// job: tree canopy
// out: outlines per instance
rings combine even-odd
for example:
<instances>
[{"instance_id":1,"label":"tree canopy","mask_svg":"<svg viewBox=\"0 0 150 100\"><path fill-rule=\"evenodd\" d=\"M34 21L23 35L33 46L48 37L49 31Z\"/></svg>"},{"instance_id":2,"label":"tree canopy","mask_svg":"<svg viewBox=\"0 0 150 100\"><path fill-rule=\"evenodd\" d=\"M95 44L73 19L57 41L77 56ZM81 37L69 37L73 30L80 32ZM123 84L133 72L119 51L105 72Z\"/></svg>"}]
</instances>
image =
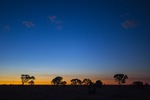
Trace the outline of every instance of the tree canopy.
<instances>
[{"instance_id":1,"label":"tree canopy","mask_svg":"<svg viewBox=\"0 0 150 100\"><path fill-rule=\"evenodd\" d=\"M24 85L24 83L28 83L27 82L31 85L35 84L34 83L35 77L33 76L31 76L27 74L23 74L21 75L22 85ZM31 81L29 82L27 81Z\"/></svg>"},{"instance_id":2,"label":"tree canopy","mask_svg":"<svg viewBox=\"0 0 150 100\"><path fill-rule=\"evenodd\" d=\"M80 79L76 78L69 81L72 83L70 84L75 85L81 85L82 83L82 81Z\"/></svg>"},{"instance_id":3,"label":"tree canopy","mask_svg":"<svg viewBox=\"0 0 150 100\"><path fill-rule=\"evenodd\" d=\"M115 74L114 77L116 81L117 81L120 86L122 84L120 83L125 83L126 81L127 78L128 80L128 76L123 74Z\"/></svg>"},{"instance_id":4,"label":"tree canopy","mask_svg":"<svg viewBox=\"0 0 150 100\"><path fill-rule=\"evenodd\" d=\"M51 83L55 85L61 85L63 78L59 76L55 77L54 79L52 79Z\"/></svg>"},{"instance_id":5,"label":"tree canopy","mask_svg":"<svg viewBox=\"0 0 150 100\"><path fill-rule=\"evenodd\" d=\"M93 82L89 79L84 79L82 83L85 85L89 85Z\"/></svg>"}]
</instances>

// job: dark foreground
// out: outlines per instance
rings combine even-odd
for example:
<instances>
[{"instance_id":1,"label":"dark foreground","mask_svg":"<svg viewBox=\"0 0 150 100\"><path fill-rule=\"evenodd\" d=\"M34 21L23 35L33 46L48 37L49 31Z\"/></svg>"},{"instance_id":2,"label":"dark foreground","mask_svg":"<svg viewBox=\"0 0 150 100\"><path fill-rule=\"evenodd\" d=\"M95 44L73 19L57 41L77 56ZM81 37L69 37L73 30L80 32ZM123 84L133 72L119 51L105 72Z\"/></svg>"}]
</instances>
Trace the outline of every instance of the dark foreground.
<instances>
[{"instance_id":1,"label":"dark foreground","mask_svg":"<svg viewBox=\"0 0 150 100\"><path fill-rule=\"evenodd\" d=\"M101 88L96 88L96 93L89 93L89 88L86 86L76 86L78 87L70 86L63 86L59 87L53 86L41 86L38 85L34 86L0 86L0 100L150 100L150 87L148 86L143 87L145 88L134 88L130 86L120 86L122 87L116 86L105 86L100 89Z\"/></svg>"}]
</instances>

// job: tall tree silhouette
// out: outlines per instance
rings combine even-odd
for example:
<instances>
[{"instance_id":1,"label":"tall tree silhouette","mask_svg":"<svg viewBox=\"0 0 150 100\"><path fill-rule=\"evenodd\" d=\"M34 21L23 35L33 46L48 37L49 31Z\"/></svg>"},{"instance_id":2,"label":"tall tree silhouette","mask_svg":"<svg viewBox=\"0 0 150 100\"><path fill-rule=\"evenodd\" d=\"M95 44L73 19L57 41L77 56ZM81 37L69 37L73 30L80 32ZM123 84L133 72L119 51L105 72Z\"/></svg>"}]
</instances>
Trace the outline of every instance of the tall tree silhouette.
<instances>
[{"instance_id":1,"label":"tall tree silhouette","mask_svg":"<svg viewBox=\"0 0 150 100\"><path fill-rule=\"evenodd\" d=\"M76 78L71 80L70 79L71 84L76 86L77 85L81 85L82 83L82 81L80 79Z\"/></svg>"},{"instance_id":2,"label":"tall tree silhouette","mask_svg":"<svg viewBox=\"0 0 150 100\"><path fill-rule=\"evenodd\" d=\"M56 77L53 79L52 79L51 83L55 85L61 85L61 83L63 79L62 77L58 76Z\"/></svg>"},{"instance_id":3,"label":"tall tree silhouette","mask_svg":"<svg viewBox=\"0 0 150 100\"><path fill-rule=\"evenodd\" d=\"M34 76L31 76L27 74L23 74L21 75L22 85L24 85L24 83L29 82L27 81L32 80L28 83L31 84L31 82L33 86L35 78Z\"/></svg>"},{"instance_id":4,"label":"tall tree silhouette","mask_svg":"<svg viewBox=\"0 0 150 100\"><path fill-rule=\"evenodd\" d=\"M128 80L128 76L123 74L115 74L114 77L116 81L117 81L120 86L122 84L120 83L125 83L126 81L127 78Z\"/></svg>"},{"instance_id":5,"label":"tall tree silhouette","mask_svg":"<svg viewBox=\"0 0 150 100\"><path fill-rule=\"evenodd\" d=\"M89 85L93 82L89 79L84 79L82 83L85 85Z\"/></svg>"}]
</instances>

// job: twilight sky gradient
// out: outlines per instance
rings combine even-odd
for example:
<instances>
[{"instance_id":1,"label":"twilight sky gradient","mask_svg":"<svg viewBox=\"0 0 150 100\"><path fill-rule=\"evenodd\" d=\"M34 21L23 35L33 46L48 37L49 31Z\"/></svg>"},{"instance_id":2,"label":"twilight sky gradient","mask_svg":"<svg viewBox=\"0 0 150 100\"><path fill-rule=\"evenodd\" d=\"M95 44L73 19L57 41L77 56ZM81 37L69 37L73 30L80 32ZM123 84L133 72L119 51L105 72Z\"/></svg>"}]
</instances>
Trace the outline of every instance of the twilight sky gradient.
<instances>
[{"instance_id":1,"label":"twilight sky gradient","mask_svg":"<svg viewBox=\"0 0 150 100\"><path fill-rule=\"evenodd\" d=\"M28 74L33 75L37 78L35 83L40 84L40 83L49 84L53 77L60 75L67 81L73 78L89 78L94 81L98 79L102 80L106 84L115 84L113 77L114 74L119 73L127 74L129 78L128 83L138 80L146 82L150 82L150 0L78 0L1 0L0 3L0 84L13 84L11 83L19 84L21 83L20 76L22 74Z\"/></svg>"}]
</instances>

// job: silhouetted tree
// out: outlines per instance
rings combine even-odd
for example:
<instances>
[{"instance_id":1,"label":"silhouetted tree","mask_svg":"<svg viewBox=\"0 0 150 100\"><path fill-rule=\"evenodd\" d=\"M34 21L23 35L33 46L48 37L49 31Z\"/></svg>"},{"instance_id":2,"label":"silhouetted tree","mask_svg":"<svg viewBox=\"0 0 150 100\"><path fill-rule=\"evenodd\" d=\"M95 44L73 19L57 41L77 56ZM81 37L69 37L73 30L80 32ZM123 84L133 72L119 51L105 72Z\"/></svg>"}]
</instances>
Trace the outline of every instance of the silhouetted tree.
<instances>
[{"instance_id":1,"label":"silhouetted tree","mask_svg":"<svg viewBox=\"0 0 150 100\"><path fill-rule=\"evenodd\" d=\"M123 74L115 74L114 77L117 82L118 80L118 84L121 85L121 83L125 83L126 81L127 78L128 80L128 76Z\"/></svg>"},{"instance_id":2,"label":"silhouetted tree","mask_svg":"<svg viewBox=\"0 0 150 100\"><path fill-rule=\"evenodd\" d=\"M82 82L79 78L77 81L78 85L82 85Z\"/></svg>"},{"instance_id":3,"label":"silhouetted tree","mask_svg":"<svg viewBox=\"0 0 150 100\"><path fill-rule=\"evenodd\" d=\"M27 74L23 74L21 75L22 85L24 85L24 83L28 82L30 80L34 82L35 78L34 76L29 77L31 76ZM32 85L33 85L33 84L32 83Z\"/></svg>"},{"instance_id":4,"label":"silhouetted tree","mask_svg":"<svg viewBox=\"0 0 150 100\"><path fill-rule=\"evenodd\" d=\"M81 85L82 83L83 82L79 79L78 78L70 80L71 84L76 86L77 85Z\"/></svg>"},{"instance_id":5,"label":"silhouetted tree","mask_svg":"<svg viewBox=\"0 0 150 100\"><path fill-rule=\"evenodd\" d=\"M31 75L30 80L34 81L32 80L35 80L35 78L36 77L32 76Z\"/></svg>"},{"instance_id":6,"label":"silhouetted tree","mask_svg":"<svg viewBox=\"0 0 150 100\"><path fill-rule=\"evenodd\" d=\"M97 80L95 84L95 87L100 88L101 88L103 84L101 80Z\"/></svg>"},{"instance_id":7,"label":"silhouetted tree","mask_svg":"<svg viewBox=\"0 0 150 100\"><path fill-rule=\"evenodd\" d=\"M34 85L34 82L35 78L36 77L32 76L30 77L30 81L28 82L30 85Z\"/></svg>"},{"instance_id":8,"label":"silhouetted tree","mask_svg":"<svg viewBox=\"0 0 150 100\"><path fill-rule=\"evenodd\" d=\"M84 79L82 83L85 85L89 85L93 82L89 79Z\"/></svg>"},{"instance_id":9,"label":"silhouetted tree","mask_svg":"<svg viewBox=\"0 0 150 100\"><path fill-rule=\"evenodd\" d=\"M53 83L55 85L61 85L61 83L63 79L62 77L58 76L56 77L53 79L52 79L51 83Z\"/></svg>"},{"instance_id":10,"label":"silhouetted tree","mask_svg":"<svg viewBox=\"0 0 150 100\"><path fill-rule=\"evenodd\" d=\"M28 82L30 78L30 76L26 74L23 74L21 75L22 85L24 85L24 83Z\"/></svg>"}]
</instances>

